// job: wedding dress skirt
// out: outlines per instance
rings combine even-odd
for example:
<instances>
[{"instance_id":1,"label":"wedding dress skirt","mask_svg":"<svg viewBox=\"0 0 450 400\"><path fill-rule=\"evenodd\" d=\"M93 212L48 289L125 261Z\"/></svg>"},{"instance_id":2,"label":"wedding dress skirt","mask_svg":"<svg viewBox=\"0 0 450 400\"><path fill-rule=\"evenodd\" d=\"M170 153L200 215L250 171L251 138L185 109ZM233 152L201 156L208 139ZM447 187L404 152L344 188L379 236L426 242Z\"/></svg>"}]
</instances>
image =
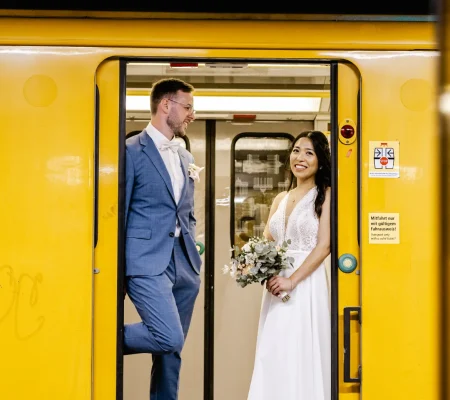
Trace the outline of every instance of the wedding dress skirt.
<instances>
[{"instance_id":1,"label":"wedding dress skirt","mask_svg":"<svg viewBox=\"0 0 450 400\"><path fill-rule=\"evenodd\" d=\"M307 278L298 285L290 294L290 300L285 303L265 289L264 294L259 325L254 371L249 393L248 400L331 400L331 332L327 280L325 267L323 263ZM289 255L295 258L295 265L300 265L309 252L289 251ZM283 275L287 277L293 273L294 269L284 271Z\"/></svg>"}]
</instances>

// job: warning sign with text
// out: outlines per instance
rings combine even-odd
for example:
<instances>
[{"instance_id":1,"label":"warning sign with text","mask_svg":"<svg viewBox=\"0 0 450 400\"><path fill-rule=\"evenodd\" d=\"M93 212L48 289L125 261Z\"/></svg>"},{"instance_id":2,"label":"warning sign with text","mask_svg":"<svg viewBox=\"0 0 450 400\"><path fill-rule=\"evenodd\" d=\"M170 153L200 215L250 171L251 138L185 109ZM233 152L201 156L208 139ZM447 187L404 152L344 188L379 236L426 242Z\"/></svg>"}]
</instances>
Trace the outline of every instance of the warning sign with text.
<instances>
[{"instance_id":1,"label":"warning sign with text","mask_svg":"<svg viewBox=\"0 0 450 400\"><path fill-rule=\"evenodd\" d=\"M376 178L399 178L400 174L399 161L399 141L369 141L369 177Z\"/></svg>"},{"instance_id":2,"label":"warning sign with text","mask_svg":"<svg viewBox=\"0 0 450 400\"><path fill-rule=\"evenodd\" d=\"M369 213L369 243L374 244L400 244L399 219L399 213Z\"/></svg>"}]
</instances>

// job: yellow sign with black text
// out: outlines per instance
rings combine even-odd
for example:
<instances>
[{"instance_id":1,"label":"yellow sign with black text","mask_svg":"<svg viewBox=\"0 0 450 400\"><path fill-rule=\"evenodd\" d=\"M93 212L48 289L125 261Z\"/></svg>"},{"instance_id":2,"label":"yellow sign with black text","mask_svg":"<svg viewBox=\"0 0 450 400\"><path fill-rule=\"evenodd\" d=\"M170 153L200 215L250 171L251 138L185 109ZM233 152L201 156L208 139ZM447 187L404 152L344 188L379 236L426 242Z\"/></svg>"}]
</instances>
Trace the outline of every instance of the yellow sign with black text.
<instances>
[{"instance_id":1,"label":"yellow sign with black text","mask_svg":"<svg viewBox=\"0 0 450 400\"><path fill-rule=\"evenodd\" d=\"M399 218L399 213L369 213L369 244L400 244Z\"/></svg>"}]
</instances>

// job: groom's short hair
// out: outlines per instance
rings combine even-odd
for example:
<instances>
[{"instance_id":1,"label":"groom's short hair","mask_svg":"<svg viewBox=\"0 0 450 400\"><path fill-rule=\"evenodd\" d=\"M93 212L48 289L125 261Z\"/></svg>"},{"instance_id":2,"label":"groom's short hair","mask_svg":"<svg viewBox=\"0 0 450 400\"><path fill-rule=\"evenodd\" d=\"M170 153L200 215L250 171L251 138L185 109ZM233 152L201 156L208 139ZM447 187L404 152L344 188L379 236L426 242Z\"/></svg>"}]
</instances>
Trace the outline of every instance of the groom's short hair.
<instances>
[{"instance_id":1,"label":"groom's short hair","mask_svg":"<svg viewBox=\"0 0 450 400\"><path fill-rule=\"evenodd\" d=\"M176 95L179 90L186 93L190 93L194 91L194 87L190 84L183 81L179 79L173 78L166 78L158 81L153 84L150 95L150 99L151 113L152 115L156 114L158 106L162 99L168 96L170 97Z\"/></svg>"}]
</instances>

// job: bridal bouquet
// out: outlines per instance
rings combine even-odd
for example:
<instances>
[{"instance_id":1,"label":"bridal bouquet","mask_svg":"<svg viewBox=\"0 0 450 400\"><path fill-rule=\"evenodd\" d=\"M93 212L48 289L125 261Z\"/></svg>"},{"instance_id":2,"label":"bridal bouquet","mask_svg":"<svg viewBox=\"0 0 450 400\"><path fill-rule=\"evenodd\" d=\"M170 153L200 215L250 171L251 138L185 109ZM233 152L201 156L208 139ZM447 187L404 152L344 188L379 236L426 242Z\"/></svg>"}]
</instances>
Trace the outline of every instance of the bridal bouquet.
<instances>
[{"instance_id":1,"label":"bridal bouquet","mask_svg":"<svg viewBox=\"0 0 450 400\"><path fill-rule=\"evenodd\" d=\"M280 246L275 245L275 242L263 238L251 237L247 243L240 249L236 246L230 250L235 252L235 257L231 259L230 265L225 265L223 269L223 274L229 274L242 288L252 283L258 282L262 284L271 277L277 275L283 270L293 266L294 259L285 255L291 240L286 241ZM277 296L284 302L288 301L291 297L284 291Z\"/></svg>"}]
</instances>

